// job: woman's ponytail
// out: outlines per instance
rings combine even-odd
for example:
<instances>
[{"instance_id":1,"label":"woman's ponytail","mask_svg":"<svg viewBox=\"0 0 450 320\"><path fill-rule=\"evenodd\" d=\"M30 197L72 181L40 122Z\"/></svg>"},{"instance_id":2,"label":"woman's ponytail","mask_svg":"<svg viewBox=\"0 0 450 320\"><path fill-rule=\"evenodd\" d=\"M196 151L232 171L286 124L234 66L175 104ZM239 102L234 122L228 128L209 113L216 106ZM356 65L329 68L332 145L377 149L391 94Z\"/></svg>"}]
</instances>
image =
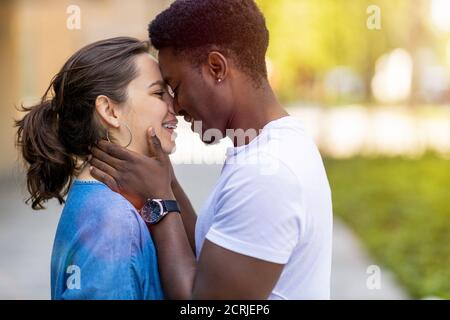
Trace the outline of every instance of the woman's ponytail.
<instances>
[{"instance_id":1,"label":"woman's ponytail","mask_svg":"<svg viewBox=\"0 0 450 320\"><path fill-rule=\"evenodd\" d=\"M52 100L43 100L42 102L34 106L27 108L22 106L22 111L29 112L20 120L16 121L17 131L17 144L25 161L28 165L27 176L27 187L31 197L27 199L27 203L31 200L33 209L44 209L43 203L52 198L57 198L60 204L64 203L64 197L67 193L76 165L74 158L67 153L59 138L58 115L54 108Z\"/></svg>"}]
</instances>

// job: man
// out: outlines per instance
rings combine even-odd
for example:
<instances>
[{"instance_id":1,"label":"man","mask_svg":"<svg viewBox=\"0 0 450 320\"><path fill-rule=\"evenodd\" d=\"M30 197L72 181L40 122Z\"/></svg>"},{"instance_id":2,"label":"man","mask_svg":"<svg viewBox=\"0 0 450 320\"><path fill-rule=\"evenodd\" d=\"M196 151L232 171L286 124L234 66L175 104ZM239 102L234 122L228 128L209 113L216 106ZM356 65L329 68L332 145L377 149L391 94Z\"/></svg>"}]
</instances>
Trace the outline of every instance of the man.
<instances>
[{"instance_id":1,"label":"man","mask_svg":"<svg viewBox=\"0 0 450 320\"><path fill-rule=\"evenodd\" d=\"M158 250L159 268L167 298L195 299L328 299L330 285L332 214L330 190L320 154L300 123L286 112L277 100L268 82L265 61L269 35L263 15L252 0L178 0L156 17L149 27L149 35L153 45L159 52L160 68L166 82L173 90L174 110L194 127L201 121L200 138L206 143L215 143L220 135L230 137L235 145L229 151L221 175L198 220L185 194L174 176L170 161L162 151L153 129L149 129L149 147L154 158L143 157L103 141L93 151L91 174L138 205L151 231Z\"/></svg>"}]
</instances>

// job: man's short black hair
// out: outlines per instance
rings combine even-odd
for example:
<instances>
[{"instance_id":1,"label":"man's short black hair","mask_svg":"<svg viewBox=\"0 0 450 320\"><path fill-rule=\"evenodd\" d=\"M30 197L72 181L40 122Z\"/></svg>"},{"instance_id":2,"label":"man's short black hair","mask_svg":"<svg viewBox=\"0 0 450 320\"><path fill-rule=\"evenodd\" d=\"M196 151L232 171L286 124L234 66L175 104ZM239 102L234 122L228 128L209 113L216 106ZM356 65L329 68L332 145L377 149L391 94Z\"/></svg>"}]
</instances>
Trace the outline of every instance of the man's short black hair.
<instances>
[{"instance_id":1,"label":"man's short black hair","mask_svg":"<svg viewBox=\"0 0 450 320\"><path fill-rule=\"evenodd\" d=\"M197 67L206 60L208 52L215 46L224 54L230 56L239 68L259 83L261 79L267 79L267 74L265 58L269 40L269 35L263 15L253 0L177 0L167 9L159 14L150 24L148 29L151 42L155 49L172 48L177 53L186 54Z\"/></svg>"}]
</instances>

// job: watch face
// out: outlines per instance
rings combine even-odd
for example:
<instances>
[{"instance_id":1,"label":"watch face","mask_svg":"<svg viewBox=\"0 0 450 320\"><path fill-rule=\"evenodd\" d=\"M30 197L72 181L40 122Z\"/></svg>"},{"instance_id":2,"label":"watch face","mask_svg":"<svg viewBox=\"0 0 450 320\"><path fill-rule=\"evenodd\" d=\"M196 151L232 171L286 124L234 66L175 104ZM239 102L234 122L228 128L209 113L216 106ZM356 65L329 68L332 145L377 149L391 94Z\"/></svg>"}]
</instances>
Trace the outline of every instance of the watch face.
<instances>
[{"instance_id":1,"label":"watch face","mask_svg":"<svg viewBox=\"0 0 450 320\"><path fill-rule=\"evenodd\" d=\"M176 212L180 213L180 211L177 202L173 200L167 200L165 201L161 199L148 199L145 203L143 207L140 211L141 215L145 222L151 224L155 224L159 222L167 213L172 212Z\"/></svg>"},{"instance_id":2,"label":"watch face","mask_svg":"<svg viewBox=\"0 0 450 320\"><path fill-rule=\"evenodd\" d=\"M163 207L158 201L152 200L145 205L143 212L144 210L144 220L150 224L154 224L158 222L161 218L161 216L163 212Z\"/></svg>"},{"instance_id":3,"label":"watch face","mask_svg":"<svg viewBox=\"0 0 450 320\"><path fill-rule=\"evenodd\" d=\"M161 214L161 206L158 202L154 201L151 201L150 205L150 209L152 213L152 215L160 216L159 215Z\"/></svg>"}]
</instances>

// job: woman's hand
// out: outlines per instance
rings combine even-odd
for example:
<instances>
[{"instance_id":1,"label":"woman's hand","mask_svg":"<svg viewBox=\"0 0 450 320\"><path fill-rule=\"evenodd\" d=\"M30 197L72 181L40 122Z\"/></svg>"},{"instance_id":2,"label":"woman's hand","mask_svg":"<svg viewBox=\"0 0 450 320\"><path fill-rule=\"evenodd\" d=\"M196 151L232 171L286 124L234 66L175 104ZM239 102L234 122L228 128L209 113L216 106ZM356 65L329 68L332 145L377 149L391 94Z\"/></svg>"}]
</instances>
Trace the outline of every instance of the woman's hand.
<instances>
[{"instance_id":1,"label":"woman's hand","mask_svg":"<svg viewBox=\"0 0 450 320\"><path fill-rule=\"evenodd\" d=\"M92 152L91 166L90 170L93 177L104 183L114 191L120 193L138 209L141 209L146 200L150 198L154 199L175 200L172 190L172 185L176 180L173 169L168 156L162 149L160 141L156 135L154 129L150 128L147 133L148 135L148 146L152 158L126 149L122 147L103 140L98 143L98 147L93 147Z\"/></svg>"}]
</instances>

